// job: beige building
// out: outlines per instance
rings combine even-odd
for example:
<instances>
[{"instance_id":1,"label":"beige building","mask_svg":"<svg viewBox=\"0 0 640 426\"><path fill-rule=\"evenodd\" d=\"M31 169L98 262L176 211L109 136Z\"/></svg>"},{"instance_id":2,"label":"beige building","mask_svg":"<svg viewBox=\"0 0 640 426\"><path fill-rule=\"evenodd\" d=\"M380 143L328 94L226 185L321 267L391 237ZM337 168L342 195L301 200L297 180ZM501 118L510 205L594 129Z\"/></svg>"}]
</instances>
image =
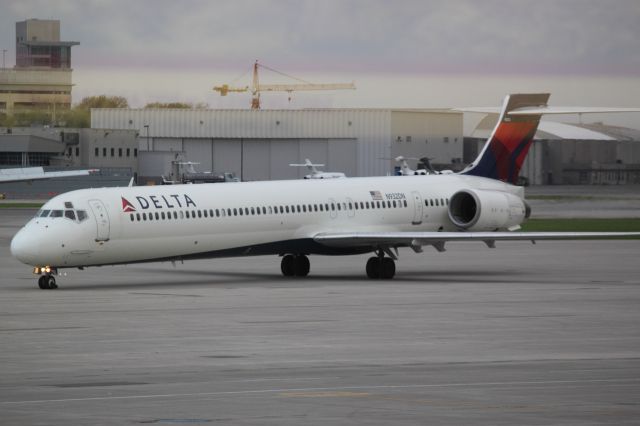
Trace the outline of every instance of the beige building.
<instances>
[{"instance_id":1,"label":"beige building","mask_svg":"<svg viewBox=\"0 0 640 426\"><path fill-rule=\"evenodd\" d=\"M0 68L0 114L9 114L26 110L43 110L48 112L55 121L56 111L70 108L71 102L72 78L71 59L71 47L80 43L60 40L60 21L49 20L31 19L16 23L16 66L12 69Z\"/></svg>"}]
</instances>

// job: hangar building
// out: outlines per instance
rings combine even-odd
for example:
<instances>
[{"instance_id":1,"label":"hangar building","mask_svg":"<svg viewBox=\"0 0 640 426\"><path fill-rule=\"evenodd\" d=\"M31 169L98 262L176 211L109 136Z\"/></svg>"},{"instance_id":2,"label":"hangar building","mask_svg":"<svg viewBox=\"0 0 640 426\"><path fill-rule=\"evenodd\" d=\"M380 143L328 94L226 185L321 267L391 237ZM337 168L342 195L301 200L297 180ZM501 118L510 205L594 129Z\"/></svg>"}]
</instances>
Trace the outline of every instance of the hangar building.
<instances>
[{"instance_id":1,"label":"hangar building","mask_svg":"<svg viewBox=\"0 0 640 426\"><path fill-rule=\"evenodd\" d=\"M601 123L585 124L556 122L543 120L539 124L534 141L526 158L520 174L524 182L534 185L575 184L587 185L610 184L614 185L627 184L640 184L640 130L607 125ZM469 163L475 158L494 128L498 118L497 114L490 114L482 119L470 135L464 137L464 163Z\"/></svg>"},{"instance_id":2,"label":"hangar building","mask_svg":"<svg viewBox=\"0 0 640 426\"><path fill-rule=\"evenodd\" d=\"M326 165L323 170L344 172L349 176L370 176L392 174L397 164L392 159L400 155L407 157L430 157L433 164L449 168L461 165L463 150L463 116L461 112L439 109L402 110L388 109L253 110L125 109L91 109L91 128L96 129L134 130L138 132L139 172L139 184L169 173L171 162L180 152L185 160L199 162L199 171L233 172L244 181L300 178L309 172L302 169L289 167L289 163L301 163L306 158Z\"/></svg>"}]
</instances>

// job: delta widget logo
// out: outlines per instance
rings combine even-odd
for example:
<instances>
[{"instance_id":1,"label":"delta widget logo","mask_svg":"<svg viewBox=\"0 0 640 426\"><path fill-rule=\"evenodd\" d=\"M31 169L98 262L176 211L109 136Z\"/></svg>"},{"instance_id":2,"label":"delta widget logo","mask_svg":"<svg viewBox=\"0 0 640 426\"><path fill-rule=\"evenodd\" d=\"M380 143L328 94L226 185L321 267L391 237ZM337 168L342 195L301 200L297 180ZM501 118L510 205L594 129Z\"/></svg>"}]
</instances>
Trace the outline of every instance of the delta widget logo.
<instances>
[{"instance_id":1,"label":"delta widget logo","mask_svg":"<svg viewBox=\"0 0 640 426\"><path fill-rule=\"evenodd\" d=\"M122 206L123 212L134 212L137 210L136 209L128 200L123 197L121 197L122 202Z\"/></svg>"}]
</instances>

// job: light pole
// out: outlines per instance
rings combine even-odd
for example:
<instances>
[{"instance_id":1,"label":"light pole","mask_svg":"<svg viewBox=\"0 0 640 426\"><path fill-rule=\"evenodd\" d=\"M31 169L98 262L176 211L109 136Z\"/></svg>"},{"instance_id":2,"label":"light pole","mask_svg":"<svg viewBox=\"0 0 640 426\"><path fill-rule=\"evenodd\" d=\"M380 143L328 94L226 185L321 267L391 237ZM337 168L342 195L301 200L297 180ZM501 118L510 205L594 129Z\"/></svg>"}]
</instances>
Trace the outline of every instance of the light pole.
<instances>
[{"instance_id":1,"label":"light pole","mask_svg":"<svg viewBox=\"0 0 640 426\"><path fill-rule=\"evenodd\" d=\"M144 128L146 128L146 132L147 146L147 151L151 150L150 149L149 136L149 125L144 125Z\"/></svg>"}]
</instances>

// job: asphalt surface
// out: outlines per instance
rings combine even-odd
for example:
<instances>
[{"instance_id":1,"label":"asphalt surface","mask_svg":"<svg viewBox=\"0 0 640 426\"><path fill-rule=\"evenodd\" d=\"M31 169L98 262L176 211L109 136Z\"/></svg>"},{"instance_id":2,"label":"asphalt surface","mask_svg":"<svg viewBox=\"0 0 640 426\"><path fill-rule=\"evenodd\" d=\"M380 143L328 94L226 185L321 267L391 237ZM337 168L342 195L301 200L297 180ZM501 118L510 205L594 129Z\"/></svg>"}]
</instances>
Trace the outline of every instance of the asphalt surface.
<instances>
[{"instance_id":1,"label":"asphalt surface","mask_svg":"<svg viewBox=\"0 0 640 426\"><path fill-rule=\"evenodd\" d=\"M452 243L444 254L429 250L420 255L402 250L394 281L371 281L364 278L365 256L331 258L311 256L311 276L300 281L279 277L279 258L267 257L188 262L183 265L155 264L73 270L58 279L60 290L39 290L30 269L9 256L9 239L34 210L0 209L0 425L29 425L230 424L237 425L407 425L446 424L457 425L638 424L640 420L640 241L502 243L494 251L482 244Z\"/></svg>"}]
</instances>

